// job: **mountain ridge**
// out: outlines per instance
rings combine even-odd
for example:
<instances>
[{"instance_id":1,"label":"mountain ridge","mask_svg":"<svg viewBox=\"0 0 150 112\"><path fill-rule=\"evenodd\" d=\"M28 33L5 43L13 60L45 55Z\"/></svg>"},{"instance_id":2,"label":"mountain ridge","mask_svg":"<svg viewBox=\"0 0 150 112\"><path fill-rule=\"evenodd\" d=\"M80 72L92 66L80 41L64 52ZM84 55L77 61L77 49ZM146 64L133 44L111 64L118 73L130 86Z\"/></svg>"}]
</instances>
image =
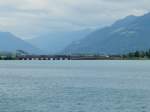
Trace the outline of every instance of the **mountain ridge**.
<instances>
[{"instance_id":1,"label":"mountain ridge","mask_svg":"<svg viewBox=\"0 0 150 112\"><path fill-rule=\"evenodd\" d=\"M150 30L149 32L150 26L150 21L149 23L150 17L150 13L149 13L142 16L129 16L123 19L117 21L113 24L111 26L100 29L93 32L89 35L83 39L77 42L75 42L71 44L62 51L65 54L88 54L86 53L93 54L122 54L135 51L138 50L146 50L150 48L150 43L149 45L150 37L149 39L150 34Z\"/></svg>"},{"instance_id":2,"label":"mountain ridge","mask_svg":"<svg viewBox=\"0 0 150 112\"><path fill-rule=\"evenodd\" d=\"M0 32L0 51L3 52L15 52L17 50L23 50L27 52L32 54L36 54L40 53L40 50L39 50L35 47L25 41L21 39L9 32Z\"/></svg>"}]
</instances>

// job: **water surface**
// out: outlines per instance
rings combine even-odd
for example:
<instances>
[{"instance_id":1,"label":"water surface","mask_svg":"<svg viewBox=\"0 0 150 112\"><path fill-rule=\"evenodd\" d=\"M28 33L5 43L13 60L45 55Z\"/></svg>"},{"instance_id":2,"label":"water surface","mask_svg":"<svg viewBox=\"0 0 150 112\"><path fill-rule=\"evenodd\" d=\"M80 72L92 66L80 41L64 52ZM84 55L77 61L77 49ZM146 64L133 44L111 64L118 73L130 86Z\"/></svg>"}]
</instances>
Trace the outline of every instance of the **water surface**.
<instances>
[{"instance_id":1,"label":"water surface","mask_svg":"<svg viewBox=\"0 0 150 112\"><path fill-rule=\"evenodd\" d=\"M149 112L150 108L150 61L0 61L0 112Z\"/></svg>"}]
</instances>

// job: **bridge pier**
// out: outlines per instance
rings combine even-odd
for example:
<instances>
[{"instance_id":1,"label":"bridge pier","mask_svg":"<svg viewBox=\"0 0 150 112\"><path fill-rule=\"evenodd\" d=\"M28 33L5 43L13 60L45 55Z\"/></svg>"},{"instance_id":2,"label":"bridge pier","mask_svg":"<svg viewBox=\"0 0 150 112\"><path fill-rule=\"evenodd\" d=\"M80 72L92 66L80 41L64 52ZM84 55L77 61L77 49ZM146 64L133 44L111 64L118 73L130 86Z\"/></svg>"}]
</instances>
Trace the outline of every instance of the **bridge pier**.
<instances>
[{"instance_id":1,"label":"bridge pier","mask_svg":"<svg viewBox=\"0 0 150 112\"><path fill-rule=\"evenodd\" d=\"M19 60L70 60L70 57L68 56L37 56L33 55L29 55L27 56L20 56L16 58Z\"/></svg>"}]
</instances>

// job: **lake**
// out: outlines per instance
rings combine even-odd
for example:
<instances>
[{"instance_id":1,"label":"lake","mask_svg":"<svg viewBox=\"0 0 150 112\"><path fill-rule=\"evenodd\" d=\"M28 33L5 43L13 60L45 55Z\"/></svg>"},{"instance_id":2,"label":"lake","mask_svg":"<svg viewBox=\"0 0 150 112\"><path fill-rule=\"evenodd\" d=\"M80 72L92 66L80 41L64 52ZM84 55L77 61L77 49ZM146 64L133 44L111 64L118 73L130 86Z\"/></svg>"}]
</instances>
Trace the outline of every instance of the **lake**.
<instances>
[{"instance_id":1,"label":"lake","mask_svg":"<svg viewBox=\"0 0 150 112\"><path fill-rule=\"evenodd\" d=\"M0 61L0 112L149 112L150 108L150 61Z\"/></svg>"}]
</instances>

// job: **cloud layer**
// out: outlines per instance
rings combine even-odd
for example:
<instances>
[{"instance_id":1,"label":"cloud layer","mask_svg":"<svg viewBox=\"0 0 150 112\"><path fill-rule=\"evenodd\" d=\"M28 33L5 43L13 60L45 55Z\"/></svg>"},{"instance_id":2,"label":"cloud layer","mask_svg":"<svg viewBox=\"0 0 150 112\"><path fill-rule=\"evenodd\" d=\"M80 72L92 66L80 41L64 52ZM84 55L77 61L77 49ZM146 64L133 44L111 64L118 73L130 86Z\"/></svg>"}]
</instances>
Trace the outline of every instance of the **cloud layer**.
<instances>
[{"instance_id":1,"label":"cloud layer","mask_svg":"<svg viewBox=\"0 0 150 112\"><path fill-rule=\"evenodd\" d=\"M60 31L75 30L88 28L92 28L101 27L110 24L116 20L120 18L122 18L128 15L141 15L150 11L150 1L148 0L0 0L0 30L3 31L7 31L12 32L22 37L27 38L33 37L41 34L42 33L51 32L56 31L54 32Z\"/></svg>"}]
</instances>

